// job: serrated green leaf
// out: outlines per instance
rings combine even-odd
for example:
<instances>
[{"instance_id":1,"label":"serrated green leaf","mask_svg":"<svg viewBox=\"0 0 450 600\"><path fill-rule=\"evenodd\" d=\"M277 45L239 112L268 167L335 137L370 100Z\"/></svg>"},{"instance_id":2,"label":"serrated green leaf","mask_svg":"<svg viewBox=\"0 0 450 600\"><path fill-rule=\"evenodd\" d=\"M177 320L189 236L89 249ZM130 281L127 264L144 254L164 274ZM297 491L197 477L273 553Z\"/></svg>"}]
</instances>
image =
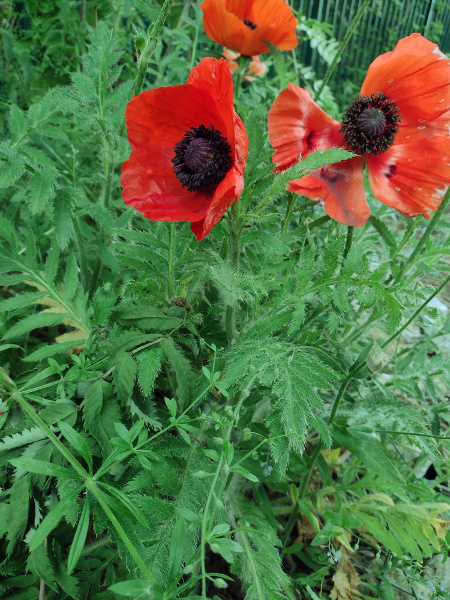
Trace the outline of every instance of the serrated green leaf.
<instances>
[{"instance_id":1,"label":"serrated green leaf","mask_svg":"<svg viewBox=\"0 0 450 600\"><path fill-rule=\"evenodd\" d=\"M86 462L89 468L89 471L92 475L93 467L93 461L92 456L87 443L85 439L74 429L70 425L63 421L59 421L57 424L61 432L74 449L81 455Z\"/></svg>"},{"instance_id":2,"label":"serrated green leaf","mask_svg":"<svg viewBox=\"0 0 450 600\"><path fill-rule=\"evenodd\" d=\"M182 567L182 563L186 542L185 520L183 516L179 515L173 529L170 545L169 560L169 581L176 581L176 577L180 574Z\"/></svg>"},{"instance_id":3,"label":"serrated green leaf","mask_svg":"<svg viewBox=\"0 0 450 600\"><path fill-rule=\"evenodd\" d=\"M5 299L0 301L0 312L6 312L17 309L32 305L39 299L45 296L44 292L41 293L37 292L22 292L10 298Z\"/></svg>"},{"instance_id":4,"label":"serrated green leaf","mask_svg":"<svg viewBox=\"0 0 450 600\"><path fill-rule=\"evenodd\" d=\"M39 214L44 210L48 202L52 199L54 186L58 175L57 171L52 168L46 167L41 170L34 173L30 182L29 193L30 211L31 209L32 214Z\"/></svg>"},{"instance_id":5,"label":"serrated green leaf","mask_svg":"<svg viewBox=\"0 0 450 600\"><path fill-rule=\"evenodd\" d=\"M32 551L42 544L46 538L57 525L68 507L75 501L82 489L82 485L63 499L59 501L49 512L33 535L30 542L30 551Z\"/></svg>"},{"instance_id":6,"label":"serrated green leaf","mask_svg":"<svg viewBox=\"0 0 450 600\"><path fill-rule=\"evenodd\" d=\"M15 159L10 161L6 161L0 160L0 188L5 188L11 186L23 173L25 169L25 162L20 156Z\"/></svg>"},{"instance_id":7,"label":"serrated green leaf","mask_svg":"<svg viewBox=\"0 0 450 600\"><path fill-rule=\"evenodd\" d=\"M30 487L29 486L29 476L25 476L15 481L10 491L9 498L9 514L7 532L8 545L6 551L9 557L16 546L22 539L25 532L28 520Z\"/></svg>"},{"instance_id":8,"label":"serrated green leaf","mask_svg":"<svg viewBox=\"0 0 450 600\"><path fill-rule=\"evenodd\" d=\"M58 245L61 250L64 250L67 246L73 232L72 213L72 198L70 192L67 190L61 190L57 195L54 201L54 209L53 214L55 233L55 238Z\"/></svg>"},{"instance_id":9,"label":"serrated green leaf","mask_svg":"<svg viewBox=\"0 0 450 600\"><path fill-rule=\"evenodd\" d=\"M78 266L75 257L72 253L68 258L66 268L63 285L64 289L64 299L69 302L73 297L78 287Z\"/></svg>"},{"instance_id":10,"label":"serrated green leaf","mask_svg":"<svg viewBox=\"0 0 450 600\"><path fill-rule=\"evenodd\" d=\"M14 325L4 333L3 339L6 341L12 339L19 338L29 333L33 330L44 327L48 327L60 324L70 316L65 313L50 313L43 312L26 317Z\"/></svg>"},{"instance_id":11,"label":"serrated green leaf","mask_svg":"<svg viewBox=\"0 0 450 600\"><path fill-rule=\"evenodd\" d=\"M45 345L33 352L23 358L24 361L29 362L39 362L47 358L55 356L59 354L67 353L71 349L76 345L81 345L82 341L78 340L74 345L74 341L56 343L52 344Z\"/></svg>"},{"instance_id":12,"label":"serrated green leaf","mask_svg":"<svg viewBox=\"0 0 450 600\"><path fill-rule=\"evenodd\" d=\"M120 414L118 405L116 400L111 397L111 385L100 379L92 384L88 389L86 393L83 411L83 416L85 423L87 429L100 444L107 455L112 451L112 446L110 440L115 434L113 423L120 421Z\"/></svg>"},{"instance_id":13,"label":"serrated green leaf","mask_svg":"<svg viewBox=\"0 0 450 600\"><path fill-rule=\"evenodd\" d=\"M122 492L115 487L98 482L98 486L102 488L106 493L113 497L127 509L136 520L140 522L143 526L147 527L147 519L143 512Z\"/></svg>"},{"instance_id":14,"label":"serrated green leaf","mask_svg":"<svg viewBox=\"0 0 450 600\"><path fill-rule=\"evenodd\" d=\"M369 533L375 537L380 543L384 545L396 556L401 556L402 552L399 544L390 532L378 521L373 517L361 511L352 511L352 515L358 519L367 529Z\"/></svg>"},{"instance_id":15,"label":"serrated green leaf","mask_svg":"<svg viewBox=\"0 0 450 600\"><path fill-rule=\"evenodd\" d=\"M340 446L344 446L364 463L368 469L377 473L383 478L397 484L404 485L404 478L395 466L379 446L375 438L373 443L369 441L369 436L355 430L351 432L348 430L343 430L332 425L331 430L332 437Z\"/></svg>"},{"instance_id":16,"label":"serrated green leaf","mask_svg":"<svg viewBox=\"0 0 450 600\"><path fill-rule=\"evenodd\" d=\"M126 352L121 352L116 355L116 368L114 372L114 388L119 400L124 401L128 400L131 395L136 377L137 371L137 364L131 355Z\"/></svg>"},{"instance_id":17,"label":"serrated green leaf","mask_svg":"<svg viewBox=\"0 0 450 600\"><path fill-rule=\"evenodd\" d=\"M48 462L27 457L17 457L8 461L14 466L29 472L45 475L51 477L57 477L67 479L79 479L80 477L76 472L61 466L55 465Z\"/></svg>"},{"instance_id":18,"label":"serrated green leaf","mask_svg":"<svg viewBox=\"0 0 450 600\"><path fill-rule=\"evenodd\" d=\"M138 365L137 373L139 385L142 391L145 396L149 395L153 389L154 383L161 366L161 360L163 353L160 345L155 345L144 350L134 355Z\"/></svg>"},{"instance_id":19,"label":"serrated green leaf","mask_svg":"<svg viewBox=\"0 0 450 600\"><path fill-rule=\"evenodd\" d=\"M70 550L68 560L67 570L70 576L76 566L84 548L85 543L89 527L90 515L90 507L89 494L86 494L86 496L83 508Z\"/></svg>"},{"instance_id":20,"label":"serrated green leaf","mask_svg":"<svg viewBox=\"0 0 450 600\"><path fill-rule=\"evenodd\" d=\"M25 136L27 131L27 125L24 111L19 108L16 104L11 104L9 117L8 121L8 125L11 135L13 141L16 142Z\"/></svg>"}]
</instances>

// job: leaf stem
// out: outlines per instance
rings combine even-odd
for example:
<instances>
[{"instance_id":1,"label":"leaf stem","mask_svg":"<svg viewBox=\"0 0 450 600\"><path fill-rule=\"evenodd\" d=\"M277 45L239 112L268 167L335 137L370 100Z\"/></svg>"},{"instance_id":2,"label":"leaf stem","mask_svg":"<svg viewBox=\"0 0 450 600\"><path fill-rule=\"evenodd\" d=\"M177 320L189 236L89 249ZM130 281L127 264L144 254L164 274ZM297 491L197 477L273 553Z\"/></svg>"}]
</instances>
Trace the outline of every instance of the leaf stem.
<instances>
[{"instance_id":1,"label":"leaf stem","mask_svg":"<svg viewBox=\"0 0 450 600\"><path fill-rule=\"evenodd\" d=\"M351 36L362 18L365 11L369 5L372 0L364 0L364 1L359 10L355 16L338 48L335 56L331 64L328 68L321 85L315 96L314 100L317 101L322 93L329 80L334 69L336 65L340 59Z\"/></svg>"},{"instance_id":2,"label":"leaf stem","mask_svg":"<svg viewBox=\"0 0 450 600\"><path fill-rule=\"evenodd\" d=\"M202 583L202 599L207 600L206 591L206 566L205 562L206 534L207 523L209 519L209 508L216 486L219 475L221 470L224 457L224 453L222 452L219 459L214 477L210 487L203 513L201 527L201 561Z\"/></svg>"},{"instance_id":3,"label":"leaf stem","mask_svg":"<svg viewBox=\"0 0 450 600\"><path fill-rule=\"evenodd\" d=\"M238 203L234 203L230 210L228 222L230 233L230 259L232 271L236 274L239 272L240 258L240 239L242 228L239 216L239 207ZM232 298L226 309L225 322L225 327L228 340L231 341L235 339L237 335L235 322L236 318L236 299Z\"/></svg>"},{"instance_id":4,"label":"leaf stem","mask_svg":"<svg viewBox=\"0 0 450 600\"><path fill-rule=\"evenodd\" d=\"M297 196L294 192L290 192L288 201L288 205L285 218L283 224L281 232L284 233L286 230L291 220L293 212L294 212L296 197Z\"/></svg>"},{"instance_id":5,"label":"leaf stem","mask_svg":"<svg viewBox=\"0 0 450 600\"><path fill-rule=\"evenodd\" d=\"M174 257L175 235L175 229L176 225L174 221L170 225L169 251L168 260L168 279L167 283L168 291L168 297L169 303L174 296Z\"/></svg>"},{"instance_id":6,"label":"leaf stem","mask_svg":"<svg viewBox=\"0 0 450 600\"><path fill-rule=\"evenodd\" d=\"M343 254L343 261L344 259L344 262L348 255L352 245L353 235L354 231L354 227L352 226L348 226L347 230L347 234L345 246Z\"/></svg>"},{"instance_id":7,"label":"leaf stem","mask_svg":"<svg viewBox=\"0 0 450 600\"><path fill-rule=\"evenodd\" d=\"M89 478L89 474L72 454L51 430L47 424L43 421L35 411L31 404L28 403L19 391L15 391L13 396L26 414L31 418L38 427L44 431L47 436L71 465L78 474L81 479L85 480Z\"/></svg>"},{"instance_id":8,"label":"leaf stem","mask_svg":"<svg viewBox=\"0 0 450 600\"><path fill-rule=\"evenodd\" d=\"M145 577L151 582L155 582L155 580L136 550L117 519L111 510L94 482L91 481L87 483L87 488L90 490L97 500L105 513L109 519L132 556L135 562L140 568Z\"/></svg>"}]
</instances>

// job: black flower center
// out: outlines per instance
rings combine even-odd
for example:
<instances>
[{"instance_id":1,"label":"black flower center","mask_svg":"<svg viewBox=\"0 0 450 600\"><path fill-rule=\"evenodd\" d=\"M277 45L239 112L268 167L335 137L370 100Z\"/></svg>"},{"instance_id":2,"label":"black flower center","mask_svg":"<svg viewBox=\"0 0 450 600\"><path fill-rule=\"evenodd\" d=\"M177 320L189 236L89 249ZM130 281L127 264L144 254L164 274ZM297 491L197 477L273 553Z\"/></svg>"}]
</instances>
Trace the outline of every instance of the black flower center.
<instances>
[{"instance_id":1,"label":"black flower center","mask_svg":"<svg viewBox=\"0 0 450 600\"><path fill-rule=\"evenodd\" d=\"M249 19L243 19L244 24L251 30L255 30L258 26L258 25Z\"/></svg>"},{"instance_id":2,"label":"black flower center","mask_svg":"<svg viewBox=\"0 0 450 600\"><path fill-rule=\"evenodd\" d=\"M359 155L369 154L374 155L384 152L391 147L398 129L398 125L402 116L398 113L399 109L385 94L377 93L370 96L359 96L344 113L340 130L351 151Z\"/></svg>"},{"instance_id":3,"label":"black flower center","mask_svg":"<svg viewBox=\"0 0 450 600\"><path fill-rule=\"evenodd\" d=\"M221 132L210 125L206 127L202 124L197 127L191 128L175 146L174 151L175 155L172 161L175 174L181 183L182 187L187 187L188 191L209 191L223 180L233 164L231 147L226 137L221 135Z\"/></svg>"}]
</instances>

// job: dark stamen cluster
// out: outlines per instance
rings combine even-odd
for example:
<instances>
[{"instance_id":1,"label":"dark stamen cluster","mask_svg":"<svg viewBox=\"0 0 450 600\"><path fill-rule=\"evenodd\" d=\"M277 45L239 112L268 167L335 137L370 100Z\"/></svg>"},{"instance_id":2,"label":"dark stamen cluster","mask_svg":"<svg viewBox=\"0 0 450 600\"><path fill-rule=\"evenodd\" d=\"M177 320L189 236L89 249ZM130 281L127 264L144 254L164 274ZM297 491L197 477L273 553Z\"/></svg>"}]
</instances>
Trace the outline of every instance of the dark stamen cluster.
<instances>
[{"instance_id":1,"label":"dark stamen cluster","mask_svg":"<svg viewBox=\"0 0 450 600\"><path fill-rule=\"evenodd\" d=\"M258 26L258 25L249 19L243 19L244 24L251 30L255 30Z\"/></svg>"},{"instance_id":2,"label":"dark stamen cluster","mask_svg":"<svg viewBox=\"0 0 450 600\"><path fill-rule=\"evenodd\" d=\"M401 118L398 107L385 94L377 93L368 97L360 95L344 113L340 130L351 151L359 155L369 154L374 155L384 152L391 147L398 129L397 125Z\"/></svg>"},{"instance_id":3,"label":"dark stamen cluster","mask_svg":"<svg viewBox=\"0 0 450 600\"><path fill-rule=\"evenodd\" d=\"M210 125L206 127L202 124L197 127L191 128L174 147L175 156L172 160L174 171L182 186L187 187L188 191L205 191L210 190L223 180L233 164L231 147L226 137L221 135L221 132Z\"/></svg>"}]
</instances>

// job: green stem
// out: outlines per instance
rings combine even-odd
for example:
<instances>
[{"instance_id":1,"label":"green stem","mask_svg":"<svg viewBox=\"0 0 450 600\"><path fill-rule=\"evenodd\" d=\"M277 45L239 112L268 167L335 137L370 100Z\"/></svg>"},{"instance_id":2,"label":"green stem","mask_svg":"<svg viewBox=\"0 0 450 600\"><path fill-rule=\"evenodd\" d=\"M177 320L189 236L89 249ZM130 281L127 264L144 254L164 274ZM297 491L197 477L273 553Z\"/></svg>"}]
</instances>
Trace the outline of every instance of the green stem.
<instances>
[{"instance_id":1,"label":"green stem","mask_svg":"<svg viewBox=\"0 0 450 600\"><path fill-rule=\"evenodd\" d=\"M89 474L72 454L51 430L47 424L40 418L31 405L25 399L19 391L15 391L13 396L26 414L31 418L38 427L44 431L47 436L71 465L80 477L81 479L85 480L90 478Z\"/></svg>"},{"instance_id":2,"label":"green stem","mask_svg":"<svg viewBox=\"0 0 450 600\"><path fill-rule=\"evenodd\" d=\"M139 567L146 578L151 582L155 582L155 580L136 550L115 516L109 507L102 495L93 481L87 483L88 488L95 497L104 511L132 556L135 562Z\"/></svg>"},{"instance_id":3,"label":"green stem","mask_svg":"<svg viewBox=\"0 0 450 600\"><path fill-rule=\"evenodd\" d=\"M347 234L345 246L343 254L342 267L341 272L341 274L345 263L345 261L350 251L352 243L353 238L354 228L353 226L348 226L347 230Z\"/></svg>"},{"instance_id":4,"label":"green stem","mask_svg":"<svg viewBox=\"0 0 450 600\"><path fill-rule=\"evenodd\" d=\"M105 135L104 152L105 154L104 159L105 163L104 170L105 174L104 183L103 195L102 200L102 204L105 208L109 209L111 202L112 188L112 184L114 172L114 160L112 160L111 153Z\"/></svg>"},{"instance_id":5,"label":"green stem","mask_svg":"<svg viewBox=\"0 0 450 600\"><path fill-rule=\"evenodd\" d=\"M194 66L196 55L197 46L199 34L200 29L202 22L201 20L198 20L197 26L195 32L195 34L192 46L192 54L190 64L190 68L191 70Z\"/></svg>"},{"instance_id":6,"label":"green stem","mask_svg":"<svg viewBox=\"0 0 450 600\"><path fill-rule=\"evenodd\" d=\"M237 274L239 272L240 256L240 245L241 225L239 217L239 207L238 203L234 203L230 210L228 224L229 222L230 238L230 260L233 273ZM225 327L228 340L231 341L235 339L237 335L235 323L236 317L236 300L233 298L226 309L225 323Z\"/></svg>"},{"instance_id":7,"label":"green stem","mask_svg":"<svg viewBox=\"0 0 450 600\"><path fill-rule=\"evenodd\" d=\"M163 5L155 22L151 26L149 30L149 34L144 48L139 58L138 74L136 78L133 93L135 96L139 95L142 90L150 59L158 43L158 38L164 23L173 4L173 0L165 0Z\"/></svg>"},{"instance_id":8,"label":"green stem","mask_svg":"<svg viewBox=\"0 0 450 600\"><path fill-rule=\"evenodd\" d=\"M295 193L291 192L289 196L288 203L288 205L285 218L283 224L282 228L282 232L283 234L286 230L291 220L295 205L296 198L297 196Z\"/></svg>"},{"instance_id":9,"label":"green stem","mask_svg":"<svg viewBox=\"0 0 450 600\"><path fill-rule=\"evenodd\" d=\"M169 303L174 296L174 257L175 235L175 229L176 225L174 221L170 225L169 247L168 264L168 297Z\"/></svg>"},{"instance_id":10,"label":"green stem","mask_svg":"<svg viewBox=\"0 0 450 600\"><path fill-rule=\"evenodd\" d=\"M356 27L359 23L362 18L364 13L366 9L369 5L372 0L364 0L364 1L349 27L344 37L339 46L335 56L325 75L321 85L318 91L315 96L314 100L317 101L329 80L334 69L336 65L340 59L351 36Z\"/></svg>"},{"instance_id":11,"label":"green stem","mask_svg":"<svg viewBox=\"0 0 450 600\"><path fill-rule=\"evenodd\" d=\"M85 251L85 244L82 237L81 231L78 220L75 216L72 219L75 235L75 244L78 256L80 268L81 280L82 285L85 291L88 287L89 278L86 258Z\"/></svg>"},{"instance_id":12,"label":"green stem","mask_svg":"<svg viewBox=\"0 0 450 600\"><path fill-rule=\"evenodd\" d=\"M413 232L415 226L415 222L414 219L410 219L410 221L401 241L392 254L390 258L392 260L400 253L404 246L411 236Z\"/></svg>"},{"instance_id":13,"label":"green stem","mask_svg":"<svg viewBox=\"0 0 450 600\"><path fill-rule=\"evenodd\" d=\"M397 284L406 272L414 263L418 255L421 251L437 224L447 205L450 200L450 188L449 186L440 206L433 216L430 223L418 243L416 247L408 259L403 265L399 271L394 281Z\"/></svg>"},{"instance_id":14,"label":"green stem","mask_svg":"<svg viewBox=\"0 0 450 600\"><path fill-rule=\"evenodd\" d=\"M207 523L209 519L209 506L213 497L219 475L221 470L224 457L224 453L222 452L219 459L214 477L212 482L204 509L203 514L201 528L201 560L202 582L202 599L207 600L206 591L206 567L205 563L206 535Z\"/></svg>"}]
</instances>

